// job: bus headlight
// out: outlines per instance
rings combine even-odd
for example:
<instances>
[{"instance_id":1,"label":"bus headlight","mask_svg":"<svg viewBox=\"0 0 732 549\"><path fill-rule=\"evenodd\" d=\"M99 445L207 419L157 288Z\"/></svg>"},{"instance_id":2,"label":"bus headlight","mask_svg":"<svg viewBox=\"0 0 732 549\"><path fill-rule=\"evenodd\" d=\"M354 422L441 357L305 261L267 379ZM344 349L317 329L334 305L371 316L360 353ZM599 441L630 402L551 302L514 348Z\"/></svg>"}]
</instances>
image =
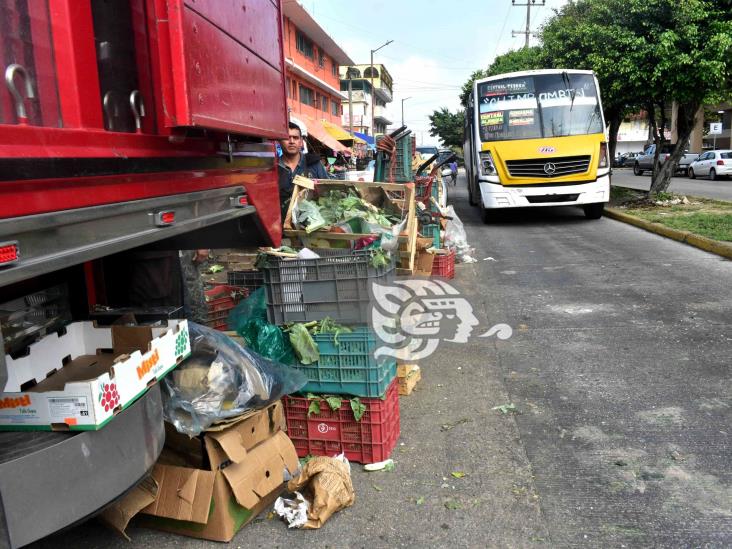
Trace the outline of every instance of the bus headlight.
<instances>
[{"instance_id":1,"label":"bus headlight","mask_svg":"<svg viewBox=\"0 0 732 549\"><path fill-rule=\"evenodd\" d=\"M481 171L483 175L492 175L496 174L496 170L494 162L491 153L488 151L480 153L480 161Z\"/></svg>"},{"instance_id":2,"label":"bus headlight","mask_svg":"<svg viewBox=\"0 0 732 549\"><path fill-rule=\"evenodd\" d=\"M598 168L607 168L608 164L607 143L602 141L600 144L600 152L599 163Z\"/></svg>"}]
</instances>

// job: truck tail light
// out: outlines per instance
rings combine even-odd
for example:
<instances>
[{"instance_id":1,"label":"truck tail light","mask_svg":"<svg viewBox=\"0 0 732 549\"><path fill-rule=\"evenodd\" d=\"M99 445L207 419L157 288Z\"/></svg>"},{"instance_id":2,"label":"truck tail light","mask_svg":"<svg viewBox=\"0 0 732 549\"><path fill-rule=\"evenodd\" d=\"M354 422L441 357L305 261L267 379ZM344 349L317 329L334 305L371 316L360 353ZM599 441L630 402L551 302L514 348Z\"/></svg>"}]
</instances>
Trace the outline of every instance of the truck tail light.
<instances>
[{"instance_id":1,"label":"truck tail light","mask_svg":"<svg viewBox=\"0 0 732 549\"><path fill-rule=\"evenodd\" d=\"M599 168L608 168L607 142L600 142L600 149Z\"/></svg>"},{"instance_id":2,"label":"truck tail light","mask_svg":"<svg viewBox=\"0 0 732 549\"><path fill-rule=\"evenodd\" d=\"M175 221L175 210L170 210L168 211L163 211L155 213L155 224L158 226L167 226L172 225Z\"/></svg>"},{"instance_id":3,"label":"truck tail light","mask_svg":"<svg viewBox=\"0 0 732 549\"><path fill-rule=\"evenodd\" d=\"M19 247L17 242L7 242L3 243L0 243L0 266L5 266L17 262L19 258Z\"/></svg>"},{"instance_id":4,"label":"truck tail light","mask_svg":"<svg viewBox=\"0 0 732 549\"><path fill-rule=\"evenodd\" d=\"M722 160L717 160L716 163L716 165L721 166L725 165L725 162Z\"/></svg>"},{"instance_id":5,"label":"truck tail light","mask_svg":"<svg viewBox=\"0 0 732 549\"><path fill-rule=\"evenodd\" d=\"M248 194L242 194L231 198L231 203L233 207L244 207L249 206Z\"/></svg>"}]
</instances>

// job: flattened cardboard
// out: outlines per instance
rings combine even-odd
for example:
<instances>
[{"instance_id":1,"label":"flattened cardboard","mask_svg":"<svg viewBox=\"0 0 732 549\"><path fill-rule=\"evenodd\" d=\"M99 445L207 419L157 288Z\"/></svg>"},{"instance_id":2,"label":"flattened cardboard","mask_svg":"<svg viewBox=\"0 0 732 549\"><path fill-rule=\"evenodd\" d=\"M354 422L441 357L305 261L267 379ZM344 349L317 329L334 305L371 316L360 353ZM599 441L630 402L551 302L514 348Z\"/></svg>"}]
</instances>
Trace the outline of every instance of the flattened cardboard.
<instances>
[{"instance_id":1,"label":"flattened cardboard","mask_svg":"<svg viewBox=\"0 0 732 549\"><path fill-rule=\"evenodd\" d=\"M216 473L211 471L166 465L155 464L152 475L158 484L159 488L155 501L141 511L156 516L205 524L208 520Z\"/></svg>"},{"instance_id":2,"label":"flattened cardboard","mask_svg":"<svg viewBox=\"0 0 732 549\"><path fill-rule=\"evenodd\" d=\"M148 476L142 481L128 492L123 498L104 510L100 516L101 520L108 525L122 536L128 541L131 541L125 530L132 518L136 515L143 509L155 501L159 487L153 476Z\"/></svg>"}]
</instances>

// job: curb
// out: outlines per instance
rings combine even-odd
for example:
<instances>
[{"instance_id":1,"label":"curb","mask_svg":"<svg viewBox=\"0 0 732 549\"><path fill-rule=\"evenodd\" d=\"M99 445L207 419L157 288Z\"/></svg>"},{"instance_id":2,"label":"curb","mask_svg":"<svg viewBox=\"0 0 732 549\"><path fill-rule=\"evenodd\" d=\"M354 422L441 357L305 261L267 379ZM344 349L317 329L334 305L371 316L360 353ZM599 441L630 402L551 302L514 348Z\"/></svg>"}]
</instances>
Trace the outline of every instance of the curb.
<instances>
[{"instance_id":1,"label":"curb","mask_svg":"<svg viewBox=\"0 0 732 549\"><path fill-rule=\"evenodd\" d=\"M715 240L686 231L670 228L658 223L648 221L621 211L615 208L605 208L604 213L605 216L625 223L630 224L661 236L675 240L723 257L728 259L732 259L732 244Z\"/></svg>"}]
</instances>

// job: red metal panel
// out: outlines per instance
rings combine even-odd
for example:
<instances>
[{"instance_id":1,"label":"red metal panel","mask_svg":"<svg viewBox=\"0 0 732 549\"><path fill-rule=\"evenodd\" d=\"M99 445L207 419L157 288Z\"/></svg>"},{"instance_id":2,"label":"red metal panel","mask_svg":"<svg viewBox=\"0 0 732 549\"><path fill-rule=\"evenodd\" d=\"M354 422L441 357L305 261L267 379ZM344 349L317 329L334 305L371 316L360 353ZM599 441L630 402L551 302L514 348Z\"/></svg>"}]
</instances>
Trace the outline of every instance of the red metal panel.
<instances>
[{"instance_id":1,"label":"red metal panel","mask_svg":"<svg viewBox=\"0 0 732 549\"><path fill-rule=\"evenodd\" d=\"M241 185L245 186L253 204L266 212L274 201L272 196L278 196L277 168L266 170L240 169L133 174L90 177L66 178L4 182L0 187L0 218L8 218L136 200ZM279 217L279 201L275 205Z\"/></svg>"},{"instance_id":2,"label":"red metal panel","mask_svg":"<svg viewBox=\"0 0 732 549\"><path fill-rule=\"evenodd\" d=\"M286 101L284 95L284 74L275 69L189 9L183 20L186 49L186 64L192 125L202 126L227 131L267 137L280 137L286 133Z\"/></svg>"},{"instance_id":3,"label":"red metal panel","mask_svg":"<svg viewBox=\"0 0 732 549\"><path fill-rule=\"evenodd\" d=\"M130 4L132 20L136 58L136 65L138 73L138 86L143 98L145 109L145 115L142 119L142 126L141 131L144 133L154 133L156 128L155 119L155 114L156 110L153 99L151 67L147 33L145 0L130 0Z\"/></svg>"},{"instance_id":4,"label":"red metal panel","mask_svg":"<svg viewBox=\"0 0 732 549\"><path fill-rule=\"evenodd\" d=\"M190 156L198 156L215 154L215 142L208 140L188 138L182 143L171 143L166 136L155 136L97 130L78 130L46 128L27 126L0 125L0 158L43 158L64 157L95 158L116 156L121 157Z\"/></svg>"},{"instance_id":5,"label":"red metal panel","mask_svg":"<svg viewBox=\"0 0 732 549\"><path fill-rule=\"evenodd\" d=\"M281 61L281 45L282 39L279 26L280 15L277 7L268 0L183 0L186 6L228 34L255 54L277 69L282 70Z\"/></svg>"},{"instance_id":6,"label":"red metal panel","mask_svg":"<svg viewBox=\"0 0 732 549\"><path fill-rule=\"evenodd\" d=\"M29 1L28 8L33 48L33 53L40 109L41 124L45 126L60 127L61 122L58 96L56 86L56 72L51 41L50 25L48 7L45 2Z\"/></svg>"},{"instance_id":7,"label":"red metal panel","mask_svg":"<svg viewBox=\"0 0 732 549\"><path fill-rule=\"evenodd\" d=\"M0 186L0 218L9 218L55 211L122 202L232 186L244 185L251 202L256 207L261 226L273 245L279 246L282 237L279 200L273 198L278 196L278 185L277 168L266 171L248 171L238 170L234 173L191 172L187 173L146 174L60 180L40 180L6 183Z\"/></svg>"},{"instance_id":8,"label":"red metal panel","mask_svg":"<svg viewBox=\"0 0 732 549\"><path fill-rule=\"evenodd\" d=\"M65 127L73 127L104 128L103 123L95 47L93 25L90 4L90 0L48 0L53 26L53 44L57 67L62 68L57 73L62 115Z\"/></svg>"}]
</instances>

